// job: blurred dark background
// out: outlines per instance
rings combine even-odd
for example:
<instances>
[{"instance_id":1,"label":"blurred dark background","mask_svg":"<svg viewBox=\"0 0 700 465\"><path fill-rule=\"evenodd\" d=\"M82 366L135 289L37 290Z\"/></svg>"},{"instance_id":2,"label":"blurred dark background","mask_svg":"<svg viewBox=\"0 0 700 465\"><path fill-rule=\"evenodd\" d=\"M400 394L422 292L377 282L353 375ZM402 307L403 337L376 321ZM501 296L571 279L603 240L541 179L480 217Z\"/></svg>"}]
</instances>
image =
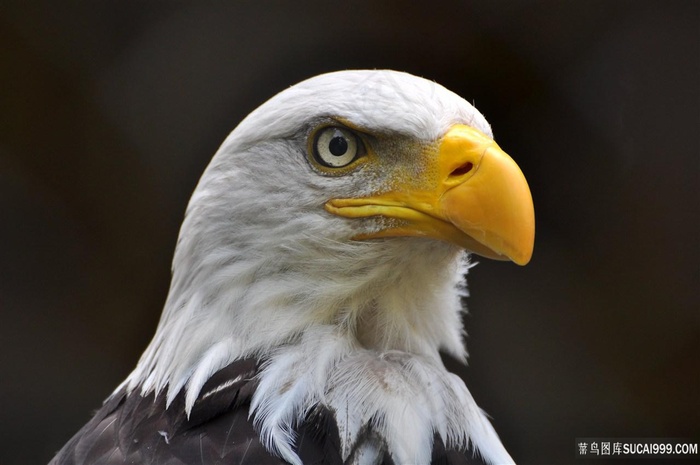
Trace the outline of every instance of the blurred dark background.
<instances>
[{"instance_id":1,"label":"blurred dark background","mask_svg":"<svg viewBox=\"0 0 700 465\"><path fill-rule=\"evenodd\" d=\"M0 14L0 443L0 465L45 464L131 370L154 331L168 289L171 257L186 203L204 167L223 139L246 114L275 93L300 80L322 72L347 68L394 68L433 79L475 103L492 124L499 144L516 159L528 178L535 201L538 228L534 258L528 267L484 261L470 273L469 334L470 367L460 370L478 403L492 416L496 429L517 463L574 463L576 437L700 437L700 1L404 1L210 2L4 2Z\"/></svg>"}]
</instances>

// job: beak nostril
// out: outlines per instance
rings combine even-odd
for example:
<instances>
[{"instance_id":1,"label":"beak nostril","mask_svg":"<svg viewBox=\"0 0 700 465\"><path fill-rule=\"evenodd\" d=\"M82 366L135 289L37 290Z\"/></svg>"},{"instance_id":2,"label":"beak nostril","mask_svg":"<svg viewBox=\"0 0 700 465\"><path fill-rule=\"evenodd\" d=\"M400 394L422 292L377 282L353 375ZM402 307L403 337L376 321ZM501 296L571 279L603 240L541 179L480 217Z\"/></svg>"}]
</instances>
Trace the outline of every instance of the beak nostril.
<instances>
[{"instance_id":1,"label":"beak nostril","mask_svg":"<svg viewBox=\"0 0 700 465\"><path fill-rule=\"evenodd\" d=\"M474 166L472 162L468 162L458 167L458 168L452 171L451 176L461 176L469 172L473 169Z\"/></svg>"}]
</instances>

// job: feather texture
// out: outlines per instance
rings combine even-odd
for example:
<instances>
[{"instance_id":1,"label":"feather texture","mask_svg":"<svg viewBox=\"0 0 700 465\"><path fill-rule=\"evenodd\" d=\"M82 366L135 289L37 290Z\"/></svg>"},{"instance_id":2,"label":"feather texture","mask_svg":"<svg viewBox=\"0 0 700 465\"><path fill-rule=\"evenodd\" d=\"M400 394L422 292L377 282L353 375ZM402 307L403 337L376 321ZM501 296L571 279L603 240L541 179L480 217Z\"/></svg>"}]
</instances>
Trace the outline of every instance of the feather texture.
<instances>
[{"instance_id":1,"label":"feather texture","mask_svg":"<svg viewBox=\"0 0 700 465\"><path fill-rule=\"evenodd\" d=\"M92 419L62 450L49 465L114 465L118 464L167 465L280 465L290 463L270 453L260 440L249 414L250 401L254 395L259 364L253 360L240 360L215 373L207 382L195 402L189 418L184 413L184 394L178 395L167 409L165 396L152 393L144 397L137 392L128 395L124 389L110 397ZM368 430L360 437L352 452L344 460L341 454L341 441L333 414L325 408L317 406L308 411L293 431L296 440L293 452L301 463L308 465L358 465L362 464L393 465L399 463L388 453L381 441ZM430 463L438 465L460 465L482 463L468 453L446 449L442 440L436 434Z\"/></svg>"},{"instance_id":2,"label":"feather texture","mask_svg":"<svg viewBox=\"0 0 700 465\"><path fill-rule=\"evenodd\" d=\"M513 462L461 379L447 372L440 359L441 349L464 361L461 297L466 295L464 277L470 265L466 252L450 244L419 237L366 241L351 240L356 234L385 228L390 220L378 216L356 220L330 215L322 207L330 199L378 194L392 188L397 178L420 178L426 169L420 159L453 124L467 124L491 136L489 124L470 104L438 84L403 73L387 71L348 71L315 77L278 94L248 116L224 142L203 175L189 203L176 248L170 291L155 336L132 372L89 423L69 443L52 463L58 465L98 463L191 464L199 463L243 465L257 463L384 465L467 463L473 451L492 463ZM373 135L377 162L341 176L322 175L308 159L308 142L317 126L342 121Z\"/></svg>"}]
</instances>

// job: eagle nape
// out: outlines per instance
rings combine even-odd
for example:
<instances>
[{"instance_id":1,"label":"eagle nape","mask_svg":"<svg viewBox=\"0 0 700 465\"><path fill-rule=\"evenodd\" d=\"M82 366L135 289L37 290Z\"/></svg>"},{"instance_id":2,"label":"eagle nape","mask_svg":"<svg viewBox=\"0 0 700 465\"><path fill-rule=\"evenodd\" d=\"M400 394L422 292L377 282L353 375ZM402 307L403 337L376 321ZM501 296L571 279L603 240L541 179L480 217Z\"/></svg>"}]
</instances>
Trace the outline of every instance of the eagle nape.
<instances>
[{"instance_id":1,"label":"eagle nape","mask_svg":"<svg viewBox=\"0 0 700 465\"><path fill-rule=\"evenodd\" d=\"M488 122L471 104L438 84L404 73L385 70L356 70L318 75L279 93L246 117L228 136L205 171L189 202L175 251L171 286L156 333L132 372L89 421L58 453L50 465L121 464L344 464L348 465L506 463L514 462L462 380L443 367L440 350L465 361L462 297L466 296L465 277L471 253L524 265L531 259L534 241L534 209L527 181L514 161L494 141Z\"/></svg>"}]
</instances>

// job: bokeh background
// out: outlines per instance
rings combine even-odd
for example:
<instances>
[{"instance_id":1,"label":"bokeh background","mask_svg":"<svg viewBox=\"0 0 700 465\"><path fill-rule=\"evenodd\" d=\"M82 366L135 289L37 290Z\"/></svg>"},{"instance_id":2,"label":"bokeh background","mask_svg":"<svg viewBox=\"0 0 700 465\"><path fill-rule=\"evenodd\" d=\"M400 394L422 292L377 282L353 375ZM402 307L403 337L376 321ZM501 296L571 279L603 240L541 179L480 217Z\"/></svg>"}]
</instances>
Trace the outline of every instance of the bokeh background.
<instances>
[{"instance_id":1,"label":"bokeh background","mask_svg":"<svg viewBox=\"0 0 700 465\"><path fill-rule=\"evenodd\" d=\"M171 257L186 203L204 167L223 139L246 114L275 93L300 80L322 72L347 68L394 68L436 80L475 104L492 124L499 144L517 160L530 182L538 217L535 256L526 268L483 260L470 274L468 329L469 367L459 368L478 403L489 413L507 448L519 464L574 463L576 437L700 437L700 1L593 0L579 1L312 1L150 2L117 0L90 2L2 2L0 14L0 465L45 464L132 368L154 331L168 289Z\"/></svg>"}]
</instances>

